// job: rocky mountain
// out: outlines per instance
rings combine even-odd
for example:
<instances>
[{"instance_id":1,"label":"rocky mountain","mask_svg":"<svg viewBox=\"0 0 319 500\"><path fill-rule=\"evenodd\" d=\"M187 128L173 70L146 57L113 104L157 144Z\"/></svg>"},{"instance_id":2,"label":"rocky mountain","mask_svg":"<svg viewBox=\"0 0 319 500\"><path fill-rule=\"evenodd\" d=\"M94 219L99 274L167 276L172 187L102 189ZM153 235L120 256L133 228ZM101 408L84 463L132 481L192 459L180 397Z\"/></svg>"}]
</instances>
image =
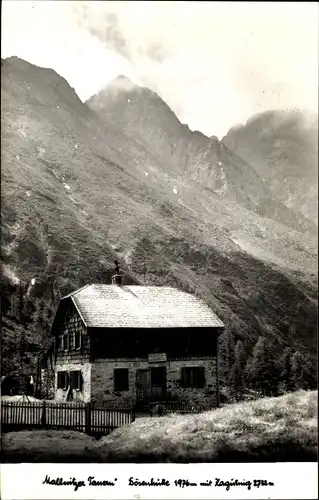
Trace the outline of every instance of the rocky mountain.
<instances>
[{"instance_id":1,"label":"rocky mountain","mask_svg":"<svg viewBox=\"0 0 319 500\"><path fill-rule=\"evenodd\" d=\"M269 189L268 182L264 182L258 172L236 154L228 149L227 144L219 141L216 137L209 138L199 132L193 132L186 126L181 124L174 114L162 99L149 89L136 86L125 77L120 76L87 102L88 106L99 115L106 125L114 127L133 138L165 164L166 169L194 180L212 191L221 199L237 203L259 215L267 217L297 229L317 231L315 227L302 214L298 214L291 210Z\"/></svg>"},{"instance_id":2,"label":"rocky mountain","mask_svg":"<svg viewBox=\"0 0 319 500\"><path fill-rule=\"evenodd\" d=\"M318 224L318 116L306 115L296 111L269 111L252 117L245 125L240 125L232 128L222 140L223 144L250 164L270 188L273 194L284 204L295 212L302 214Z\"/></svg>"},{"instance_id":3,"label":"rocky mountain","mask_svg":"<svg viewBox=\"0 0 319 500\"><path fill-rule=\"evenodd\" d=\"M37 67L17 58L9 58L1 62L2 258L4 275L8 281L28 283L34 278L45 287L49 282L57 295L62 295L87 282L109 282L115 257L119 260L127 283L137 283L173 285L203 297L224 321L227 328L250 345L262 333L282 345L290 344L314 354L316 345L317 283L317 246L312 224L272 198L267 186L251 167L215 139L208 139L182 125L161 99L150 91L130 89L139 101L132 107L125 80L124 91L116 85L115 99L96 110L93 101L83 104L69 84L52 70ZM105 109L113 107L115 113L105 116ZM131 114L124 110L125 105L136 111Z\"/></svg>"}]
</instances>

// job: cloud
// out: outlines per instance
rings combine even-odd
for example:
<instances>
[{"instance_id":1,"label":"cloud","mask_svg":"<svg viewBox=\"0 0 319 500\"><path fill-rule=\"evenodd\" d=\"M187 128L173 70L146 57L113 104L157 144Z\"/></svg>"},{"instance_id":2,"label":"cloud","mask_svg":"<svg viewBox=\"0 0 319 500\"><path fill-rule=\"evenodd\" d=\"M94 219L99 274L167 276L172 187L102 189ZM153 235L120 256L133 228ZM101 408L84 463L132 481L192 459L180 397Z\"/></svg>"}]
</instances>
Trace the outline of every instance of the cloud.
<instances>
[{"instance_id":1,"label":"cloud","mask_svg":"<svg viewBox=\"0 0 319 500\"><path fill-rule=\"evenodd\" d=\"M101 4L88 1L85 6L85 16L79 21L80 25L96 35L103 44L116 50L129 61L133 77L156 92L178 113L180 118L207 134L224 131L234 122L246 120L252 114L271 108L285 108L297 105L316 109L317 103L318 78L317 74L318 32L316 17L317 7L309 3L297 4L195 2L107 2ZM74 5L75 17L78 8Z\"/></svg>"},{"instance_id":2,"label":"cloud","mask_svg":"<svg viewBox=\"0 0 319 500\"><path fill-rule=\"evenodd\" d=\"M79 27L86 30L105 44L108 49L113 49L124 57L129 57L129 52L127 46L127 41L125 35L121 31L117 14L108 6L106 7L102 4L96 5L96 2L79 2L71 4L71 12Z\"/></svg>"},{"instance_id":3,"label":"cloud","mask_svg":"<svg viewBox=\"0 0 319 500\"><path fill-rule=\"evenodd\" d=\"M7 4L3 10L6 44L22 52L27 60L45 61L69 81L82 99L86 99L106 85L108 81L120 74L127 76L135 83L149 87L163 98L184 123L209 135L223 135L234 123L245 122L252 114L273 108L303 107L318 110L318 4L309 2L288 3L262 2L97 2L34 2L36 8L30 9L28 1L22 2L17 9L16 2L2 2L11 5L11 16L5 15L9 11Z\"/></svg>"}]
</instances>

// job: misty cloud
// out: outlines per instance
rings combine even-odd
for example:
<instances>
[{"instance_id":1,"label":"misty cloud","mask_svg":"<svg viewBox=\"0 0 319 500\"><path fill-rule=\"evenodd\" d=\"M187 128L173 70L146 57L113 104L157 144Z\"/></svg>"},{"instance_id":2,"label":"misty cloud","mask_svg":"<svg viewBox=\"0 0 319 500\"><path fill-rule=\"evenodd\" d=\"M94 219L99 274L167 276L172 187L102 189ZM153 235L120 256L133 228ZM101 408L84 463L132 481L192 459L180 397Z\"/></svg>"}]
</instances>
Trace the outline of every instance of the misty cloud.
<instances>
[{"instance_id":1,"label":"misty cloud","mask_svg":"<svg viewBox=\"0 0 319 500\"><path fill-rule=\"evenodd\" d=\"M125 93L130 94L134 91L135 95L139 94L143 91L143 87L137 86L129 79L123 75L121 75L109 82L106 88L101 89L97 94L106 92L114 96L120 93ZM127 102L131 102L129 98Z\"/></svg>"},{"instance_id":2,"label":"misty cloud","mask_svg":"<svg viewBox=\"0 0 319 500\"><path fill-rule=\"evenodd\" d=\"M145 55L157 62L163 62L167 54L167 51L165 51L164 47L159 44L155 42L151 42L146 46L145 51Z\"/></svg>"},{"instance_id":3,"label":"misty cloud","mask_svg":"<svg viewBox=\"0 0 319 500\"><path fill-rule=\"evenodd\" d=\"M129 52L127 46L127 41L124 35L121 31L117 15L115 12L110 12L104 8L103 3L100 9L92 8L89 3L74 2L71 6L72 13L80 28L85 29L94 36L95 36L107 47L115 50L125 57L129 59Z\"/></svg>"},{"instance_id":4,"label":"misty cloud","mask_svg":"<svg viewBox=\"0 0 319 500\"><path fill-rule=\"evenodd\" d=\"M233 124L246 122L253 114L272 109L302 107L318 111L318 8L315 3L175 2L80 2L34 2L34 9L28 1L20 2L3 2L3 57L17 55L39 65L50 66L67 79L83 101L98 92L121 73L137 84L148 87L162 97L184 123L208 135L224 135Z\"/></svg>"},{"instance_id":5,"label":"misty cloud","mask_svg":"<svg viewBox=\"0 0 319 500\"><path fill-rule=\"evenodd\" d=\"M72 5L72 12L76 21L80 27L87 30L93 35L97 37L106 47L111 48L117 51L129 61L133 62L140 57L146 57L158 62L162 62L168 53L164 46L164 40L157 41L157 34L152 33L154 26L154 19L150 18L151 11L145 6L136 12L136 9L140 2L121 2L96 2L77 2ZM146 27L152 27L151 31Z\"/></svg>"},{"instance_id":6,"label":"misty cloud","mask_svg":"<svg viewBox=\"0 0 319 500\"><path fill-rule=\"evenodd\" d=\"M187 2L108 2L101 4L90 2L87 6L86 27L104 43L118 51L130 62L133 78L158 93L182 119L187 121L192 128L197 128L208 134L219 132L218 128L227 130L233 121L245 121L250 115L271 108L286 108L296 105L312 107L316 101L317 68L313 68L316 47L317 31L313 22L309 24L310 6L306 4L295 6L291 4L246 4ZM303 29L307 22L307 34ZM224 103L222 112L220 103Z\"/></svg>"}]
</instances>

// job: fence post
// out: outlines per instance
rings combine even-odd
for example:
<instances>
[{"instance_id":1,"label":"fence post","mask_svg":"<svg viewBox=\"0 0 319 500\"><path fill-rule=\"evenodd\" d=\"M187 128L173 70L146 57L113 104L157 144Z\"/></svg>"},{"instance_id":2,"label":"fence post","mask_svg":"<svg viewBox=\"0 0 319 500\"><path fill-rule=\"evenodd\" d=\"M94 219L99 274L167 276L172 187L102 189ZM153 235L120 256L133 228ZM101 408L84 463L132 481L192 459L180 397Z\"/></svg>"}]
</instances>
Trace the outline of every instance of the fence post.
<instances>
[{"instance_id":1,"label":"fence post","mask_svg":"<svg viewBox=\"0 0 319 500\"><path fill-rule=\"evenodd\" d=\"M136 417L136 409L135 404L132 409L132 422L134 422Z\"/></svg>"},{"instance_id":2,"label":"fence post","mask_svg":"<svg viewBox=\"0 0 319 500\"><path fill-rule=\"evenodd\" d=\"M87 434L91 434L91 402L89 402L85 404L85 433Z\"/></svg>"},{"instance_id":3,"label":"fence post","mask_svg":"<svg viewBox=\"0 0 319 500\"><path fill-rule=\"evenodd\" d=\"M42 406L41 423L42 426L46 426L46 402L44 399Z\"/></svg>"}]
</instances>

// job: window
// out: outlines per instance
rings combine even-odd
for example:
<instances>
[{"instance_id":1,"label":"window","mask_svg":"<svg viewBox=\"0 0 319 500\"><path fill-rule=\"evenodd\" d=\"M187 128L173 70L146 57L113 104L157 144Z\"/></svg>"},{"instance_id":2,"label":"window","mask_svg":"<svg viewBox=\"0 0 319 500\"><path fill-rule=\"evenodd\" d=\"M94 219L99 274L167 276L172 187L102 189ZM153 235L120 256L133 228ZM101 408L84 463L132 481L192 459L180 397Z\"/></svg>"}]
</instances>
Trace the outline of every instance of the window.
<instances>
[{"instance_id":1,"label":"window","mask_svg":"<svg viewBox=\"0 0 319 500\"><path fill-rule=\"evenodd\" d=\"M61 371L57 373L57 388L60 389L66 390L68 386L68 372L64 371Z\"/></svg>"},{"instance_id":2,"label":"window","mask_svg":"<svg viewBox=\"0 0 319 500\"><path fill-rule=\"evenodd\" d=\"M129 369L115 369L114 372L114 389L120 391L128 390L129 389L128 370Z\"/></svg>"},{"instance_id":3,"label":"window","mask_svg":"<svg viewBox=\"0 0 319 500\"><path fill-rule=\"evenodd\" d=\"M64 334L62 338L62 349L64 350L68 350L68 344L69 346L68 338L68 334Z\"/></svg>"},{"instance_id":4,"label":"window","mask_svg":"<svg viewBox=\"0 0 319 500\"><path fill-rule=\"evenodd\" d=\"M82 380L82 374L80 370L76 371L71 371L70 373L66 371L61 371L57 373L57 388L60 389L67 390L69 385L70 385L71 389L82 390L83 383Z\"/></svg>"},{"instance_id":5,"label":"window","mask_svg":"<svg viewBox=\"0 0 319 500\"><path fill-rule=\"evenodd\" d=\"M186 367L182 368L182 386L185 387L203 388L205 385L205 368L203 367Z\"/></svg>"},{"instance_id":6,"label":"window","mask_svg":"<svg viewBox=\"0 0 319 500\"><path fill-rule=\"evenodd\" d=\"M62 349L63 349L63 335L59 335L58 338L58 342L57 346L59 350Z\"/></svg>"},{"instance_id":7,"label":"window","mask_svg":"<svg viewBox=\"0 0 319 500\"><path fill-rule=\"evenodd\" d=\"M70 383L71 389L82 390L82 374L80 370L76 371L71 371L70 374Z\"/></svg>"},{"instance_id":8,"label":"window","mask_svg":"<svg viewBox=\"0 0 319 500\"><path fill-rule=\"evenodd\" d=\"M77 330L74 333L74 348L76 349L80 349L81 345L81 332Z\"/></svg>"}]
</instances>

